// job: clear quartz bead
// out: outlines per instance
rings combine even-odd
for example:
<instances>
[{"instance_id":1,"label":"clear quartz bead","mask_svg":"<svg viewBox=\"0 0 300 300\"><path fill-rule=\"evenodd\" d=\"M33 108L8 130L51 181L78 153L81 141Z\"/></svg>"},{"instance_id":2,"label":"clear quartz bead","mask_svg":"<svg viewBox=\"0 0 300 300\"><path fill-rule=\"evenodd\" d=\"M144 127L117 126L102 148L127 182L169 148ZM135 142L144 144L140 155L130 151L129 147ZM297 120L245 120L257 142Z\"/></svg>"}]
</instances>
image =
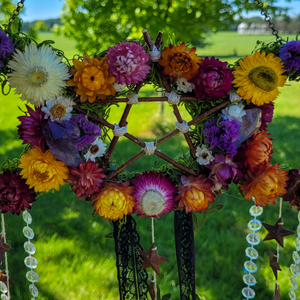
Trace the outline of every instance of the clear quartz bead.
<instances>
[{"instance_id":1,"label":"clear quartz bead","mask_svg":"<svg viewBox=\"0 0 300 300\"><path fill-rule=\"evenodd\" d=\"M256 280L254 276L251 274L247 274L243 276L243 280L246 285L250 286L254 286L256 284Z\"/></svg>"},{"instance_id":2,"label":"clear quartz bead","mask_svg":"<svg viewBox=\"0 0 300 300\"><path fill-rule=\"evenodd\" d=\"M0 281L0 291L3 293L7 293L8 290L6 284L4 282Z\"/></svg>"},{"instance_id":3,"label":"clear quartz bead","mask_svg":"<svg viewBox=\"0 0 300 300\"><path fill-rule=\"evenodd\" d=\"M26 210L24 211L23 212L23 219L27 224L31 224L32 222L32 217L30 213Z\"/></svg>"},{"instance_id":4,"label":"clear quartz bead","mask_svg":"<svg viewBox=\"0 0 300 300\"><path fill-rule=\"evenodd\" d=\"M289 296L291 300L296 300L296 295L293 289L291 289L293 288L289 289Z\"/></svg>"},{"instance_id":5,"label":"clear quartz bead","mask_svg":"<svg viewBox=\"0 0 300 300\"><path fill-rule=\"evenodd\" d=\"M39 278L38 274L34 271L29 271L26 273L26 277L28 281L33 282L37 282Z\"/></svg>"},{"instance_id":6,"label":"clear quartz bead","mask_svg":"<svg viewBox=\"0 0 300 300\"><path fill-rule=\"evenodd\" d=\"M250 209L249 211L250 215L255 217L260 216L263 212L263 208L259 206L253 205Z\"/></svg>"},{"instance_id":7,"label":"clear quartz bead","mask_svg":"<svg viewBox=\"0 0 300 300\"><path fill-rule=\"evenodd\" d=\"M257 259L258 257L258 253L256 249L252 247L247 247L245 251L247 257L249 257L251 259Z\"/></svg>"},{"instance_id":8,"label":"clear quartz bead","mask_svg":"<svg viewBox=\"0 0 300 300\"><path fill-rule=\"evenodd\" d=\"M290 270L295 277L298 277L299 275L299 270L296 264L291 264L290 266Z\"/></svg>"},{"instance_id":9,"label":"clear quartz bead","mask_svg":"<svg viewBox=\"0 0 300 300\"><path fill-rule=\"evenodd\" d=\"M295 242L296 250L299 251L300 249L300 239L298 236L295 240Z\"/></svg>"},{"instance_id":10,"label":"clear quartz bead","mask_svg":"<svg viewBox=\"0 0 300 300\"><path fill-rule=\"evenodd\" d=\"M23 233L25 237L29 239L33 239L34 237L34 231L29 226L25 226L23 229Z\"/></svg>"},{"instance_id":11,"label":"clear quartz bead","mask_svg":"<svg viewBox=\"0 0 300 300\"><path fill-rule=\"evenodd\" d=\"M261 228L262 224L259 220L253 219L254 220L250 220L248 224L248 228L252 231L259 231Z\"/></svg>"},{"instance_id":12,"label":"clear quartz bead","mask_svg":"<svg viewBox=\"0 0 300 300\"><path fill-rule=\"evenodd\" d=\"M26 257L24 260L24 264L25 262L26 267L31 268L36 268L38 264L38 262L34 257L30 256Z\"/></svg>"},{"instance_id":13,"label":"clear quartz bead","mask_svg":"<svg viewBox=\"0 0 300 300\"><path fill-rule=\"evenodd\" d=\"M24 243L24 248L26 252L32 255L36 252L36 250L34 244L33 244L29 241L28 241Z\"/></svg>"},{"instance_id":14,"label":"clear quartz bead","mask_svg":"<svg viewBox=\"0 0 300 300\"><path fill-rule=\"evenodd\" d=\"M37 288L34 284L30 284L29 286L29 290L31 294L33 297L37 297L39 293Z\"/></svg>"},{"instance_id":15,"label":"clear quartz bead","mask_svg":"<svg viewBox=\"0 0 300 300\"><path fill-rule=\"evenodd\" d=\"M244 264L245 269L250 273L255 273L257 271L257 267L255 263L251 261L246 261Z\"/></svg>"},{"instance_id":16,"label":"clear quartz bead","mask_svg":"<svg viewBox=\"0 0 300 300\"><path fill-rule=\"evenodd\" d=\"M297 235L299 238L300 234L300 223L297 228Z\"/></svg>"},{"instance_id":17,"label":"clear quartz bead","mask_svg":"<svg viewBox=\"0 0 300 300\"><path fill-rule=\"evenodd\" d=\"M298 213L298 220L300 223L300 210Z\"/></svg>"},{"instance_id":18,"label":"clear quartz bead","mask_svg":"<svg viewBox=\"0 0 300 300\"><path fill-rule=\"evenodd\" d=\"M298 264L300 263L300 257L297 251L294 251L292 256L295 263Z\"/></svg>"},{"instance_id":19,"label":"clear quartz bead","mask_svg":"<svg viewBox=\"0 0 300 300\"><path fill-rule=\"evenodd\" d=\"M247 235L246 239L249 244L254 246L259 244L260 243L260 239L259 236L254 233L251 233Z\"/></svg>"},{"instance_id":20,"label":"clear quartz bead","mask_svg":"<svg viewBox=\"0 0 300 300\"><path fill-rule=\"evenodd\" d=\"M247 299L251 299L255 297L255 292L252 288L248 287L244 288L243 287L242 292L243 296L247 298Z\"/></svg>"},{"instance_id":21,"label":"clear quartz bead","mask_svg":"<svg viewBox=\"0 0 300 300\"><path fill-rule=\"evenodd\" d=\"M1 300L9 300L8 296L5 294L1 294Z\"/></svg>"},{"instance_id":22,"label":"clear quartz bead","mask_svg":"<svg viewBox=\"0 0 300 300\"><path fill-rule=\"evenodd\" d=\"M296 277L291 276L290 279L291 284L293 289L297 289L298 288L298 284L295 278Z\"/></svg>"}]
</instances>

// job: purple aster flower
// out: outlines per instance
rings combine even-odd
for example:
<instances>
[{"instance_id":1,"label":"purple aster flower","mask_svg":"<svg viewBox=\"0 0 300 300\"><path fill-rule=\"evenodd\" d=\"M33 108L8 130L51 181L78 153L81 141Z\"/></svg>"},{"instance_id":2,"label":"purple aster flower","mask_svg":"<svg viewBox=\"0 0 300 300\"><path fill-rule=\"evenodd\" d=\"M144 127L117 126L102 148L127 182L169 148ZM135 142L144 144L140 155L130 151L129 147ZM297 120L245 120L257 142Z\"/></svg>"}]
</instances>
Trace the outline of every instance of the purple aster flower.
<instances>
[{"instance_id":1,"label":"purple aster flower","mask_svg":"<svg viewBox=\"0 0 300 300\"><path fill-rule=\"evenodd\" d=\"M198 72L194 78L188 81L196 86L194 90L197 98L207 99L209 98L214 101L222 98L227 95L230 90L232 90L232 82L233 78L232 69L226 69L227 62L221 62L220 60L213 57L209 58L207 56L199 66Z\"/></svg>"},{"instance_id":2,"label":"purple aster flower","mask_svg":"<svg viewBox=\"0 0 300 300\"><path fill-rule=\"evenodd\" d=\"M282 47L279 51L279 56L282 60L284 63L284 69L288 71L288 72L293 71L298 71L300 67L300 41L291 41L282 46L284 47Z\"/></svg>"},{"instance_id":3,"label":"purple aster flower","mask_svg":"<svg viewBox=\"0 0 300 300\"><path fill-rule=\"evenodd\" d=\"M96 137L91 135L85 135L81 137L80 137L77 142L75 146L77 149L77 150L81 151L85 149L84 148L88 147L88 145L92 144L96 139Z\"/></svg>"},{"instance_id":4,"label":"purple aster flower","mask_svg":"<svg viewBox=\"0 0 300 300\"><path fill-rule=\"evenodd\" d=\"M109 69L109 73L116 78L116 83L129 85L133 84L137 84L139 81L143 81L147 76L151 69L149 61L151 57L139 43L135 42L129 43L127 40L125 43L121 42L113 47L109 48L106 55L109 59L108 61Z\"/></svg>"},{"instance_id":5,"label":"purple aster flower","mask_svg":"<svg viewBox=\"0 0 300 300\"><path fill-rule=\"evenodd\" d=\"M77 114L79 115L72 116L70 120L70 122L81 125L86 122L88 122L87 116L83 114Z\"/></svg>"},{"instance_id":6,"label":"purple aster flower","mask_svg":"<svg viewBox=\"0 0 300 300\"><path fill-rule=\"evenodd\" d=\"M0 58L4 58L5 57L7 53L11 53L14 52L14 45L11 39L5 35L5 34L0 28ZM3 67L3 62L2 65ZM0 66L1 68L1 64Z\"/></svg>"},{"instance_id":7,"label":"purple aster flower","mask_svg":"<svg viewBox=\"0 0 300 300\"><path fill-rule=\"evenodd\" d=\"M95 124L90 122L86 122L82 124L82 128L86 134L91 134L96 136L100 136L101 134L101 128Z\"/></svg>"},{"instance_id":8,"label":"purple aster flower","mask_svg":"<svg viewBox=\"0 0 300 300\"><path fill-rule=\"evenodd\" d=\"M217 186L221 183L223 187L228 188L228 184L232 182L236 184L239 180L239 178L243 178L243 173L237 168L241 168L243 165L242 163L234 162L232 161L232 157L229 153L225 156L224 154L216 154L215 159L211 165L204 166L212 170L211 171L209 175L209 179L210 178L214 176L214 185Z\"/></svg>"},{"instance_id":9,"label":"purple aster flower","mask_svg":"<svg viewBox=\"0 0 300 300\"><path fill-rule=\"evenodd\" d=\"M223 120L218 124L222 127L217 126L217 118L206 122L203 132L203 136L205 137L205 143L209 144L209 148L212 149L215 147L217 147L223 151L233 156L237 153L236 147L234 143L238 138L238 134L241 124L241 123L235 120L229 121L231 120Z\"/></svg>"}]
</instances>

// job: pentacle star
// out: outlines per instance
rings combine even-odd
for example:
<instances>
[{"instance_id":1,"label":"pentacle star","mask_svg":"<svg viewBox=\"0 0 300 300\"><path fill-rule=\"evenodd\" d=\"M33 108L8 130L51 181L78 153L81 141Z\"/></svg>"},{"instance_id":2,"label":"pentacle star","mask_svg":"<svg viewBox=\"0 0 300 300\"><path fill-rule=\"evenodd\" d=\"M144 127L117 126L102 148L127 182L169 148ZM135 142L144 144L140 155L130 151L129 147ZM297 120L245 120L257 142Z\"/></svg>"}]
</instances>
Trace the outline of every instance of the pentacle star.
<instances>
[{"instance_id":1,"label":"pentacle star","mask_svg":"<svg viewBox=\"0 0 300 300\"><path fill-rule=\"evenodd\" d=\"M1 266L4 252L8 252L11 248L4 242L4 236L5 235L1 234L0 241L0 264Z\"/></svg>"},{"instance_id":2,"label":"pentacle star","mask_svg":"<svg viewBox=\"0 0 300 300\"><path fill-rule=\"evenodd\" d=\"M283 230L282 224L283 226L282 220L280 217L279 219L274 226L270 225L263 222L262 223L268 232L267 236L264 239L264 241L269 240L275 239L280 245L282 247L284 247L284 237L289 235L294 234L294 232L284 229Z\"/></svg>"},{"instance_id":3,"label":"pentacle star","mask_svg":"<svg viewBox=\"0 0 300 300\"><path fill-rule=\"evenodd\" d=\"M159 276L160 274L159 264L163 262L168 261L168 258L161 256L159 256L158 257L156 248L155 243L153 243L149 251L139 250L138 251L144 260L142 265L141 268L141 269L145 269L149 267L151 267Z\"/></svg>"},{"instance_id":4,"label":"pentacle star","mask_svg":"<svg viewBox=\"0 0 300 300\"><path fill-rule=\"evenodd\" d=\"M280 300L280 290L279 285L276 284L274 297L273 298L272 300Z\"/></svg>"},{"instance_id":5,"label":"pentacle star","mask_svg":"<svg viewBox=\"0 0 300 300\"><path fill-rule=\"evenodd\" d=\"M277 256L273 254L271 250L269 248L269 253L270 267L272 268L274 275L277 281L277 271L281 271L281 269L279 265L277 260Z\"/></svg>"}]
</instances>

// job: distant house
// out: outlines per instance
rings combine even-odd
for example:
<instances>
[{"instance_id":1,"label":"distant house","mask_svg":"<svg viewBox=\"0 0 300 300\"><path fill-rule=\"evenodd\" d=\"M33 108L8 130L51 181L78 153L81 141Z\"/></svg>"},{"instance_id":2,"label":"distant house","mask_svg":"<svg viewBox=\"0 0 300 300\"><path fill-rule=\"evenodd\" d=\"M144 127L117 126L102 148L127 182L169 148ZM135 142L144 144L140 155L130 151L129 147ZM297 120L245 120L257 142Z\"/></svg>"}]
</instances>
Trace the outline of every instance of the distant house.
<instances>
[{"instance_id":1,"label":"distant house","mask_svg":"<svg viewBox=\"0 0 300 300\"><path fill-rule=\"evenodd\" d=\"M243 22L239 24L237 30L238 34L270 34L271 32L271 30L269 29L267 24L251 23L249 26L247 23Z\"/></svg>"}]
</instances>

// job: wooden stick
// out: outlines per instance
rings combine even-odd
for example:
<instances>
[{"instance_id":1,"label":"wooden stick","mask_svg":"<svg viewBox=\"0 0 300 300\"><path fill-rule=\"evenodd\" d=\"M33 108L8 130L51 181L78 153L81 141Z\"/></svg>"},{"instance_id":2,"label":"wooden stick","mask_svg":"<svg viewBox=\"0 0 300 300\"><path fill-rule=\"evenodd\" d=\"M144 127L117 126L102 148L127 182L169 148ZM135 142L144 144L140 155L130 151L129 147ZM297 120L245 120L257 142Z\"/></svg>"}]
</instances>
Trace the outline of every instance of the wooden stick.
<instances>
[{"instance_id":1,"label":"wooden stick","mask_svg":"<svg viewBox=\"0 0 300 300\"><path fill-rule=\"evenodd\" d=\"M128 166L138 159L144 155L144 151L142 151L140 152L127 161L125 163L115 170L110 174L108 175L106 179L109 180L110 180L123 170Z\"/></svg>"},{"instance_id":2,"label":"wooden stick","mask_svg":"<svg viewBox=\"0 0 300 300\"><path fill-rule=\"evenodd\" d=\"M139 102L163 102L168 101L168 98L166 97L139 97ZM114 99L98 100L97 100L92 103L98 103L102 104L109 103L124 103L128 102L128 98L118 98ZM201 102L206 100L200 99L195 98L197 97L180 97L180 101L197 101ZM80 103L79 101L75 101L76 103Z\"/></svg>"},{"instance_id":3,"label":"wooden stick","mask_svg":"<svg viewBox=\"0 0 300 300\"><path fill-rule=\"evenodd\" d=\"M145 41L149 47L150 51L154 50L153 49L153 43L149 34L147 30L145 29L142 30L142 31L144 38Z\"/></svg>"},{"instance_id":4,"label":"wooden stick","mask_svg":"<svg viewBox=\"0 0 300 300\"><path fill-rule=\"evenodd\" d=\"M163 34L160 30L156 38L156 40L154 44L155 45L158 50L160 46L161 46L162 42L162 40L161 42L162 36Z\"/></svg>"},{"instance_id":5,"label":"wooden stick","mask_svg":"<svg viewBox=\"0 0 300 300\"><path fill-rule=\"evenodd\" d=\"M159 157L163 159L179 169L185 172L194 176L197 176L197 174L192 170L182 165L174 160L170 158L164 154L157 150L155 150L154 154Z\"/></svg>"}]
</instances>

